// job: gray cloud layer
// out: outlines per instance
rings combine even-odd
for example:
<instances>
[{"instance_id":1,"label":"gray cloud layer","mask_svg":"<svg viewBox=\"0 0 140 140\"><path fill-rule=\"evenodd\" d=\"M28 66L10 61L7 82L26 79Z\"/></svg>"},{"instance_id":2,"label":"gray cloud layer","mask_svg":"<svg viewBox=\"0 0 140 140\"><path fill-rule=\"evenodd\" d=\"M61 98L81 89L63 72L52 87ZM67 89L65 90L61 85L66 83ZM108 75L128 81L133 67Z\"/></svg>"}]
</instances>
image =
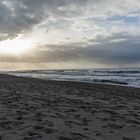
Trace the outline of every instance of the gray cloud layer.
<instances>
[{"instance_id":1,"label":"gray cloud layer","mask_svg":"<svg viewBox=\"0 0 140 140\"><path fill-rule=\"evenodd\" d=\"M52 17L58 19L64 18L62 19L72 19L75 17L80 16L87 18L87 19L91 17L107 17L115 15L113 14L119 15L119 14L123 15L130 12L139 10L140 6L140 5L137 0L135 1L135 5L129 0L125 0L126 5L121 5L122 1L118 0L114 2L114 1L110 0L106 1L102 0L73 0L11 0L1 0L0 3L0 33L16 33L18 34L19 32L28 31L28 30L33 28L33 26L38 24L50 17Z\"/></svg>"},{"instance_id":2,"label":"gray cloud layer","mask_svg":"<svg viewBox=\"0 0 140 140\"><path fill-rule=\"evenodd\" d=\"M114 34L103 39L103 36L98 36L95 40L94 38L90 44L88 42L86 43L78 42L80 43L72 43L57 45L51 45L47 44L43 46L38 47L30 52L30 54L25 54L27 55L19 57L11 56L0 56L0 60L2 61L9 62L13 62L13 61L17 62L38 63L53 63L66 62L64 63L71 62L76 62L83 61L89 63L97 63L107 65L117 66L128 65L136 64L140 65L140 42L139 40L140 36L130 36L122 33L120 34ZM94 41L95 42L97 43L95 45Z\"/></svg>"},{"instance_id":3,"label":"gray cloud layer","mask_svg":"<svg viewBox=\"0 0 140 140\"><path fill-rule=\"evenodd\" d=\"M58 17L56 16L62 17L66 17L70 16L71 17L75 14L80 14L80 11L76 10L75 11L70 9L69 10L66 8L65 10L65 7L69 7L69 6L74 5L76 6L76 9L78 9L78 7L84 4L84 5L89 1L77 0L72 1L58 0L11 0L13 1L7 0L1 0L0 3L0 33L17 33L25 31L27 31L33 27L35 25L43 21L43 19L47 19L49 16Z\"/></svg>"},{"instance_id":4,"label":"gray cloud layer","mask_svg":"<svg viewBox=\"0 0 140 140\"><path fill-rule=\"evenodd\" d=\"M136 26L134 21L131 22L131 27L129 28L129 23L131 18L127 19L127 17L139 17L140 5L139 0L135 0L135 2L128 0L124 0L125 5L123 5L121 0L107 0L109 1L101 0L37 0L0 0L0 41L3 41L7 39L13 39L19 34L24 34L27 32L31 32L34 28L34 27L38 26L44 30L63 30L66 32L72 31L73 37L77 32L85 35L86 41L75 43L69 39L68 43L60 44L62 43L54 44L47 44L42 46L38 46L31 51L25 54L20 56L1 54L0 57L0 62L13 62L36 63L54 63L65 62L63 63L72 62L77 62L81 61L93 63L97 63L101 64L117 66L128 65L133 63L139 66L140 64L140 40L139 42L140 34L137 28L135 29L140 23ZM91 40L92 36L96 31L97 33L96 37ZM118 22L117 16L121 16L121 18ZM126 18L122 23L123 16ZM129 22L126 25L125 21ZM131 35L131 30L134 31Z\"/></svg>"},{"instance_id":5,"label":"gray cloud layer","mask_svg":"<svg viewBox=\"0 0 140 140\"><path fill-rule=\"evenodd\" d=\"M19 0L11 0L13 1L6 0L2 0L0 3L0 11L1 9L0 16L0 33L5 33L10 34L12 33L17 34L24 31L27 31L32 28L32 26L40 22L42 22L41 21L43 17L43 11L39 9L42 9L42 7L39 8L37 5L37 1L31 2L33 3L28 3L28 1L26 0L23 1Z\"/></svg>"}]
</instances>

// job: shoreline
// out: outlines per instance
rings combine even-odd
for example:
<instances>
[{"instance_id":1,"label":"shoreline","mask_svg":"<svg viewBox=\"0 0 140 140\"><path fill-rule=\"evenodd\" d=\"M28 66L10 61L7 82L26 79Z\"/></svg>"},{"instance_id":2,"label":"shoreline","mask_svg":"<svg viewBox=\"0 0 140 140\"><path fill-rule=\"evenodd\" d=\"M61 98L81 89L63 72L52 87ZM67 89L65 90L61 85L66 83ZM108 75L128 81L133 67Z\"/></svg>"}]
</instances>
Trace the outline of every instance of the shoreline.
<instances>
[{"instance_id":1,"label":"shoreline","mask_svg":"<svg viewBox=\"0 0 140 140\"><path fill-rule=\"evenodd\" d=\"M81 82L63 81L56 81L39 79L33 78L21 77L13 76L5 74L0 74L0 138L3 140L71 140L135 140L139 140L140 136L140 89L138 88L129 87L112 85L98 84L85 83Z\"/></svg>"},{"instance_id":2,"label":"shoreline","mask_svg":"<svg viewBox=\"0 0 140 140\"><path fill-rule=\"evenodd\" d=\"M73 81L84 82L102 84L118 85L123 86L131 87L140 88L140 82L138 77L140 76L140 69L136 68L121 68L123 69L118 68L114 69L110 68L106 69L102 69L98 68L99 69L82 69L84 70L73 69L61 70L63 69L55 70L42 70L20 71L6 72L12 75L18 76L29 77L34 77L40 79L52 80L65 81Z\"/></svg>"},{"instance_id":3,"label":"shoreline","mask_svg":"<svg viewBox=\"0 0 140 140\"><path fill-rule=\"evenodd\" d=\"M132 86L127 84L119 84L107 83L93 82L87 81L83 81L69 80L59 80L61 79L57 80L53 80L52 78L52 80L35 77L23 76L19 76L12 74L1 74L3 75L7 75L21 78L25 78L34 79L46 81L51 82L64 82L77 83L81 84L82 83L88 84L92 86L93 85L100 85L111 86L124 87L131 88L140 89L140 87L136 86Z\"/></svg>"}]
</instances>

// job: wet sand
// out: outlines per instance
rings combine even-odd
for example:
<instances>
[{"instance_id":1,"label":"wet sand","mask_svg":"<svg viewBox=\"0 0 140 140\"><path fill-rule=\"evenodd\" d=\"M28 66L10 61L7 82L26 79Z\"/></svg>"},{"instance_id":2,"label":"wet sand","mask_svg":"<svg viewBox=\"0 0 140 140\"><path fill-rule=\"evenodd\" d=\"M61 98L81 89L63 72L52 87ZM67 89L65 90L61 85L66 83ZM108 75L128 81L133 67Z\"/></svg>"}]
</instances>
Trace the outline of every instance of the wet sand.
<instances>
[{"instance_id":1,"label":"wet sand","mask_svg":"<svg viewBox=\"0 0 140 140\"><path fill-rule=\"evenodd\" d=\"M140 89L125 87L109 85L91 84L86 83L54 81L46 81L35 79L27 78L23 78L5 75L0 75L0 140L140 140Z\"/></svg>"}]
</instances>

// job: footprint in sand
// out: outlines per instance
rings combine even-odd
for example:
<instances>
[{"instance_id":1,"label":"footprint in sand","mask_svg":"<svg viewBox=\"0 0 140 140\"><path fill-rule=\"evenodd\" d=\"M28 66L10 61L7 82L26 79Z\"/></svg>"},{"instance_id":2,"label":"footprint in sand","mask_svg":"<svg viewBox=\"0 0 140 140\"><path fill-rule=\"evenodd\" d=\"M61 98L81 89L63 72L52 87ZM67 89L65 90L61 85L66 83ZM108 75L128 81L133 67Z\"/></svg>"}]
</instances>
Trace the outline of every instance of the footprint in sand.
<instances>
[{"instance_id":1,"label":"footprint in sand","mask_svg":"<svg viewBox=\"0 0 140 140\"><path fill-rule=\"evenodd\" d=\"M135 138L126 136L124 136L123 135L122 140L137 140Z\"/></svg>"},{"instance_id":2,"label":"footprint in sand","mask_svg":"<svg viewBox=\"0 0 140 140\"><path fill-rule=\"evenodd\" d=\"M72 140L74 139L67 137L61 136L57 139L60 140Z\"/></svg>"}]
</instances>

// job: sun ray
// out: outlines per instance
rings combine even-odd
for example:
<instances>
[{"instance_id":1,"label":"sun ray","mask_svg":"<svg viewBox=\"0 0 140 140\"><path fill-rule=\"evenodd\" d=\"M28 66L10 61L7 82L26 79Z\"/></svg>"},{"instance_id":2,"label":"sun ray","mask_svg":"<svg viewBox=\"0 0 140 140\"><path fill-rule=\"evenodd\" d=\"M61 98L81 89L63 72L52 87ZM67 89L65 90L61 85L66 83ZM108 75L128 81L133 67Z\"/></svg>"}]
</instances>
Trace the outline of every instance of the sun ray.
<instances>
[{"instance_id":1,"label":"sun ray","mask_svg":"<svg viewBox=\"0 0 140 140\"><path fill-rule=\"evenodd\" d=\"M33 47L33 43L31 39L21 38L15 38L17 39L10 40L10 39L0 42L0 54L4 54L11 55L9 54L16 55L20 55L26 53L28 51Z\"/></svg>"}]
</instances>

